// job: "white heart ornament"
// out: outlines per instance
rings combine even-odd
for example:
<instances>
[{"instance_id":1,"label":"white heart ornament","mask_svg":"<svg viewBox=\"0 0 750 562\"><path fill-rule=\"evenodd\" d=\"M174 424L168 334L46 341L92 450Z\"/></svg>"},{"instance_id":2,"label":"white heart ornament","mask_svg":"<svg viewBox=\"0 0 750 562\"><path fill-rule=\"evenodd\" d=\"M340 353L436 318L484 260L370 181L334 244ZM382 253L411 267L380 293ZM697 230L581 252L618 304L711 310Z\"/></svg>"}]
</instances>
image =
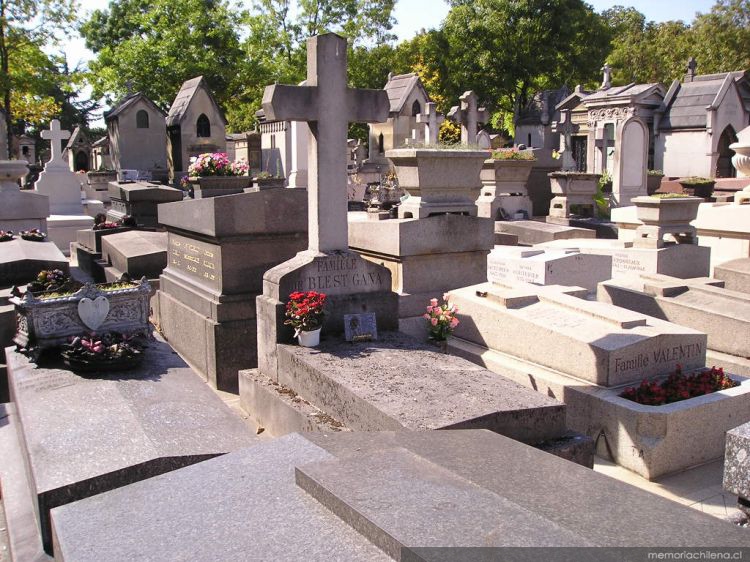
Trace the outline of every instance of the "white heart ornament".
<instances>
[{"instance_id":1,"label":"white heart ornament","mask_svg":"<svg viewBox=\"0 0 750 562\"><path fill-rule=\"evenodd\" d=\"M81 320L90 330L95 330L105 321L110 309L110 304L107 298L103 296L100 296L95 299L84 298L79 301L78 306L78 313Z\"/></svg>"}]
</instances>

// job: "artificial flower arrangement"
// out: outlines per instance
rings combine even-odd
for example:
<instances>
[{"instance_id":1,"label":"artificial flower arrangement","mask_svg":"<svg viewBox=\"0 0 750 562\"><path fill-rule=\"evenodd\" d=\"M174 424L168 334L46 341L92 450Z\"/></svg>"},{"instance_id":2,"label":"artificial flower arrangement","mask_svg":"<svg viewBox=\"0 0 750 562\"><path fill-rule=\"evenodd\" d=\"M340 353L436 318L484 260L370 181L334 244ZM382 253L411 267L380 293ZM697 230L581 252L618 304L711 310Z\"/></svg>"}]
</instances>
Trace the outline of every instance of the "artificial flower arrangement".
<instances>
[{"instance_id":1,"label":"artificial flower arrangement","mask_svg":"<svg viewBox=\"0 0 750 562\"><path fill-rule=\"evenodd\" d=\"M0 230L0 242L10 241L14 239L14 233L11 231Z\"/></svg>"},{"instance_id":2,"label":"artificial flower arrangement","mask_svg":"<svg viewBox=\"0 0 750 562\"><path fill-rule=\"evenodd\" d=\"M50 270L44 270L40 271L35 280L31 282L27 285L27 290L33 293L54 291L55 292L65 292L80 289L80 284L75 282L72 278L59 269L54 269Z\"/></svg>"},{"instance_id":3,"label":"artificial flower arrangement","mask_svg":"<svg viewBox=\"0 0 750 562\"><path fill-rule=\"evenodd\" d=\"M725 375L722 368L713 367L688 375L683 374L681 366L677 365L676 370L660 383L653 381L643 380L638 387L628 387L619 395L623 398L645 405L661 405L676 402L730 388L738 386L738 382Z\"/></svg>"},{"instance_id":4,"label":"artificial flower arrangement","mask_svg":"<svg viewBox=\"0 0 750 562\"><path fill-rule=\"evenodd\" d=\"M436 341L446 341L448 337L458 325L460 322L456 316L459 308L454 305L449 304L447 300L447 295L443 295L443 303L439 304L438 299L434 298L430 299L430 303L426 308L426 313L422 316L428 321L429 339Z\"/></svg>"},{"instance_id":5,"label":"artificial flower arrangement","mask_svg":"<svg viewBox=\"0 0 750 562\"><path fill-rule=\"evenodd\" d=\"M247 174L249 167L245 161L231 162L226 153L216 152L218 153L205 153L191 159L191 163L188 169L189 176L194 177L221 176L242 176Z\"/></svg>"},{"instance_id":6,"label":"artificial flower arrangement","mask_svg":"<svg viewBox=\"0 0 750 562\"><path fill-rule=\"evenodd\" d=\"M32 229L23 231L20 234L21 238L28 241L34 241L41 242L45 240L48 235L44 232L43 232L37 228Z\"/></svg>"},{"instance_id":7,"label":"artificial flower arrangement","mask_svg":"<svg viewBox=\"0 0 750 562\"><path fill-rule=\"evenodd\" d=\"M321 328L324 317L324 309L326 301L326 294L313 291L306 292L294 292L289 295L289 300L286 304L285 320L284 324L292 326L295 331L295 337L299 336L302 332L310 332Z\"/></svg>"},{"instance_id":8,"label":"artificial flower arrangement","mask_svg":"<svg viewBox=\"0 0 750 562\"><path fill-rule=\"evenodd\" d=\"M114 369L122 369L134 367L139 364L143 356L142 346L137 341L137 336L111 332L100 335L93 333L88 335L71 338L70 343L64 345L61 354L66 364L75 370L95 370L105 367L109 370Z\"/></svg>"}]
</instances>

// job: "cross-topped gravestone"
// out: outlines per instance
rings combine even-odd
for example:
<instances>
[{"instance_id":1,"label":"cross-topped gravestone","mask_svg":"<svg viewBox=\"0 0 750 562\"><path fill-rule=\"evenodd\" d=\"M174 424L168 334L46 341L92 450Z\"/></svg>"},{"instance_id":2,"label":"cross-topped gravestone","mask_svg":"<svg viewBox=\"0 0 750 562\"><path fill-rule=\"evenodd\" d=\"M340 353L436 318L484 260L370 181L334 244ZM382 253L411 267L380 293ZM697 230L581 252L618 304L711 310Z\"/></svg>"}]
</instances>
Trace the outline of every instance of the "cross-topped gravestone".
<instances>
[{"instance_id":1,"label":"cross-topped gravestone","mask_svg":"<svg viewBox=\"0 0 750 562\"><path fill-rule=\"evenodd\" d=\"M461 143L465 145L476 144L476 140L479 124L487 123L488 117L487 109L478 107L478 97L475 92L470 90L466 92L459 98L460 102L460 106L453 106L448 114L448 118L461 125Z\"/></svg>"},{"instance_id":2,"label":"cross-topped gravestone","mask_svg":"<svg viewBox=\"0 0 750 562\"><path fill-rule=\"evenodd\" d=\"M51 159L46 165L47 167L60 165L67 166L62 157L62 148L61 141L69 138L71 134L69 131L61 129L59 120L53 119L50 124L50 129L42 131L41 134L42 138L51 142Z\"/></svg>"},{"instance_id":3,"label":"cross-topped gravestone","mask_svg":"<svg viewBox=\"0 0 750 562\"><path fill-rule=\"evenodd\" d=\"M349 122L382 122L387 119L389 108L388 96L384 91L347 88L347 67L346 40L335 34L330 33L307 39L307 78L305 86L272 85L266 87L262 104L267 120L307 121L310 125L308 203L309 249L321 253L348 249L347 205L347 131Z\"/></svg>"},{"instance_id":4,"label":"cross-topped gravestone","mask_svg":"<svg viewBox=\"0 0 750 562\"><path fill-rule=\"evenodd\" d=\"M611 73L612 69L607 63L600 69L603 73L603 81L600 87L601 90L608 90L611 86Z\"/></svg>"},{"instance_id":5,"label":"cross-topped gravestone","mask_svg":"<svg viewBox=\"0 0 750 562\"><path fill-rule=\"evenodd\" d=\"M424 134L425 144L434 145L438 143L439 129L441 124L445 118L442 114L438 113L436 103L432 102L426 103L424 113L418 114L416 118L417 123L421 123L424 124Z\"/></svg>"}]
</instances>

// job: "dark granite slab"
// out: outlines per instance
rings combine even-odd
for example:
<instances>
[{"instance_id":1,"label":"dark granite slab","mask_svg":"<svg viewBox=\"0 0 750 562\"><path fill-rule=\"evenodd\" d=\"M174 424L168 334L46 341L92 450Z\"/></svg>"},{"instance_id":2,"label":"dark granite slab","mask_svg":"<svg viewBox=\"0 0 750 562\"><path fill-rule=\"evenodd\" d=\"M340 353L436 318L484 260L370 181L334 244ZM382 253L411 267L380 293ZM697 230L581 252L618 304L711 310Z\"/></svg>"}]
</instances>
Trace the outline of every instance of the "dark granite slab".
<instances>
[{"instance_id":1,"label":"dark granite slab","mask_svg":"<svg viewBox=\"0 0 750 562\"><path fill-rule=\"evenodd\" d=\"M723 488L750 502L750 421L726 433L726 449L724 463ZM750 511L750 506L746 510Z\"/></svg>"},{"instance_id":2,"label":"dark granite slab","mask_svg":"<svg viewBox=\"0 0 750 562\"><path fill-rule=\"evenodd\" d=\"M561 436L565 431L565 405L459 357L443 354L438 349L399 332L383 332L378 341L350 343L333 336L315 349L283 344L278 344L279 383L293 389L300 395L355 431L453 429L485 428L525 442L534 443Z\"/></svg>"},{"instance_id":3,"label":"dark granite slab","mask_svg":"<svg viewBox=\"0 0 750 562\"><path fill-rule=\"evenodd\" d=\"M102 257L118 271L124 273L128 273L132 279L139 279L143 277L150 279L157 279L167 264L167 233L136 230L131 230L106 237L102 242Z\"/></svg>"},{"instance_id":4,"label":"dark granite slab","mask_svg":"<svg viewBox=\"0 0 750 562\"><path fill-rule=\"evenodd\" d=\"M253 560L274 561L364 561L383 562L390 559L294 484L294 466L332 458L328 453L298 435L290 435L65 506L53 510L56 560L71 562L181 561L204 562Z\"/></svg>"},{"instance_id":5,"label":"dark granite slab","mask_svg":"<svg viewBox=\"0 0 750 562\"><path fill-rule=\"evenodd\" d=\"M17 407L32 492L37 497L43 540L47 550L51 545L48 511L52 508L237 449L253 443L255 438L249 430L164 342L156 340L149 348L140 369L101 376L81 377L55 364L39 367L10 347L5 350L12 398Z\"/></svg>"}]
</instances>

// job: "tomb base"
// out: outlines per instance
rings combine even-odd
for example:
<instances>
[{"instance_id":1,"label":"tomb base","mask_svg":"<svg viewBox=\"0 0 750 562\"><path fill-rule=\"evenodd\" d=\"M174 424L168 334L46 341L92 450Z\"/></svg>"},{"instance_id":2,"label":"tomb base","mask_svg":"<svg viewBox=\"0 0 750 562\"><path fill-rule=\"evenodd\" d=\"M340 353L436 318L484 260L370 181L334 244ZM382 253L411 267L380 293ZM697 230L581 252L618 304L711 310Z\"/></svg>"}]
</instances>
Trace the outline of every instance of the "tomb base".
<instances>
[{"instance_id":1,"label":"tomb base","mask_svg":"<svg viewBox=\"0 0 750 562\"><path fill-rule=\"evenodd\" d=\"M91 229L94 223L94 219L86 215L52 215L47 218L47 239L55 244L65 256L70 256L70 244L77 241L78 230Z\"/></svg>"}]
</instances>

